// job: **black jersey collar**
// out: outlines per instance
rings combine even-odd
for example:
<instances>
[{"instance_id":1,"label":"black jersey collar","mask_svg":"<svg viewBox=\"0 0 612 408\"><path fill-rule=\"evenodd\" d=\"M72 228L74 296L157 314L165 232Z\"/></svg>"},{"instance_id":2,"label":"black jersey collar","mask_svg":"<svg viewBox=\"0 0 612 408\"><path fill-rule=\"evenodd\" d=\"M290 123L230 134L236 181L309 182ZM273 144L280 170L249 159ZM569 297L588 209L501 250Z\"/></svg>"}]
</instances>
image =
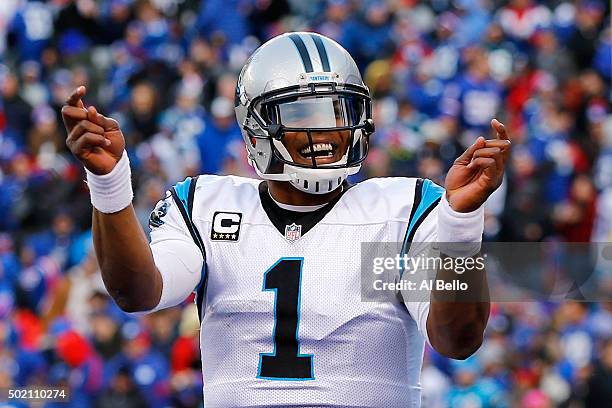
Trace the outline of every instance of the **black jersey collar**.
<instances>
[{"instance_id":1,"label":"black jersey collar","mask_svg":"<svg viewBox=\"0 0 612 408\"><path fill-rule=\"evenodd\" d=\"M351 186L346 180L342 185L343 191L331 201L323 207L313 211L307 212L298 212L284 209L278 206L271 197L268 190L268 186L266 181L262 181L259 185L258 189L261 203L263 208L271 222L281 235L285 236L286 228L293 224L301 226L301 234L302 236L310 230L328 214L344 194Z\"/></svg>"}]
</instances>

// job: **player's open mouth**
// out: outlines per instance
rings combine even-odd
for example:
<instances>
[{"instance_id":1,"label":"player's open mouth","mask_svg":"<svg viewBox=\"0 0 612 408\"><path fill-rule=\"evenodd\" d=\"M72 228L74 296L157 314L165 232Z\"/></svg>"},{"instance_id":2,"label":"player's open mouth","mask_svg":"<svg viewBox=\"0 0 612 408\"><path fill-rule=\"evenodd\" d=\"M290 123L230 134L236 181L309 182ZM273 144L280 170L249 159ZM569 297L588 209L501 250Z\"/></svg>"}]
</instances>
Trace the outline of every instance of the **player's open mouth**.
<instances>
[{"instance_id":1,"label":"player's open mouth","mask_svg":"<svg viewBox=\"0 0 612 408\"><path fill-rule=\"evenodd\" d=\"M334 144L330 143L315 143L312 147L309 145L299 150L301 156L307 159L312 159L312 157L319 158L329 158L333 157L335 152L337 148Z\"/></svg>"}]
</instances>

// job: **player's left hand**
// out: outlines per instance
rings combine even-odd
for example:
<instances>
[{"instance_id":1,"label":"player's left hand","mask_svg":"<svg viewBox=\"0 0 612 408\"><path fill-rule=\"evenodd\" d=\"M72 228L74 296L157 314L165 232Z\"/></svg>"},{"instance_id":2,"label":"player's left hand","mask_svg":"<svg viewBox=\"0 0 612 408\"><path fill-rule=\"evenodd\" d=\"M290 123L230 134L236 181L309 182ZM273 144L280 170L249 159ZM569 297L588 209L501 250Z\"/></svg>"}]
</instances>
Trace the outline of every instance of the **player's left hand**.
<instances>
[{"instance_id":1,"label":"player's left hand","mask_svg":"<svg viewBox=\"0 0 612 408\"><path fill-rule=\"evenodd\" d=\"M446 177L445 184L447 199L451 207L457 212L470 212L479 208L493 192L501 185L505 167L510 151L511 144L504 125L494 118L491 122L491 126L496 133L497 139L486 140L481 136L454 162Z\"/></svg>"}]
</instances>

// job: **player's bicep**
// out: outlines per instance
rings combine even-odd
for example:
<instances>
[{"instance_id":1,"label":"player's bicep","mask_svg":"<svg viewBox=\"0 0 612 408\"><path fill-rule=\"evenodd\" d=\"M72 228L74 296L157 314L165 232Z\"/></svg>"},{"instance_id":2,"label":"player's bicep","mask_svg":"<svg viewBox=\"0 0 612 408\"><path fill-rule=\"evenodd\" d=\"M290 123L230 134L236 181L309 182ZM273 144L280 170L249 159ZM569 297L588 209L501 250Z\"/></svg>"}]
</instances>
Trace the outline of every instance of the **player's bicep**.
<instances>
[{"instance_id":1,"label":"player's bicep","mask_svg":"<svg viewBox=\"0 0 612 408\"><path fill-rule=\"evenodd\" d=\"M151 249L156 266L161 275L163 284L160 301L154 310L158 310L179 304L183 301L193 292L200 282L203 265L203 257L198 247L192 241L175 239L167 239L151 245Z\"/></svg>"},{"instance_id":2,"label":"player's bicep","mask_svg":"<svg viewBox=\"0 0 612 408\"><path fill-rule=\"evenodd\" d=\"M159 303L152 311L174 306L181 303L193 292L200 282L203 268L204 260L203 254L192 238L176 204L169 194L165 199L160 201L152 212L149 223L151 230L151 241L150 246L155 264L162 278L162 293Z\"/></svg>"}]
</instances>

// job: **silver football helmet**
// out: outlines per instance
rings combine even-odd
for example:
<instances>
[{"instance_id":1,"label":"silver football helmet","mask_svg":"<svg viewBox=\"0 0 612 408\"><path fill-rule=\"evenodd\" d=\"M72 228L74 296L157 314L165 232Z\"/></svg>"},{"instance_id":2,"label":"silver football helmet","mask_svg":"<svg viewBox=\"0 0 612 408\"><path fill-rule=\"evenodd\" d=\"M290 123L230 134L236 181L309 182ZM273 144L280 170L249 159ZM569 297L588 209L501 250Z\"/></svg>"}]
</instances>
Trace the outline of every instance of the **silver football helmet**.
<instances>
[{"instance_id":1,"label":"silver football helmet","mask_svg":"<svg viewBox=\"0 0 612 408\"><path fill-rule=\"evenodd\" d=\"M247 148L249 161L261 178L270 180L289 181L297 188L308 193L321 194L336 190L349 175L357 173L368 152L369 137L374 131L370 94L353 59L345 49L333 40L319 34L306 32L295 32L278 36L261 45L249 59L241 71L237 85L235 99L235 112ZM293 142L294 157L290 154L289 139L300 135L301 145L296 149L296 138Z\"/></svg>"}]
</instances>

